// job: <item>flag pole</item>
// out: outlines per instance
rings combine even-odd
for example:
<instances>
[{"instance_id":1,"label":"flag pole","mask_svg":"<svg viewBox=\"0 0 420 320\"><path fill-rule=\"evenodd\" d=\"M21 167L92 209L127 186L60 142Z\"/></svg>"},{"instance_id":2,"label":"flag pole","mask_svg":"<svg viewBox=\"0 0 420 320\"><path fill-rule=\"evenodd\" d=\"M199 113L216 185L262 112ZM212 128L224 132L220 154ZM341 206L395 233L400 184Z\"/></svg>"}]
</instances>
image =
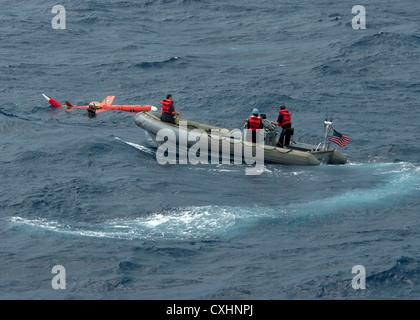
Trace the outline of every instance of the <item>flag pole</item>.
<instances>
[{"instance_id":1,"label":"flag pole","mask_svg":"<svg viewBox=\"0 0 420 320\"><path fill-rule=\"evenodd\" d=\"M326 150L327 149L326 144L327 146L327 139L330 132L332 128L332 124L333 120L331 117L329 121L326 117L324 121L325 132L324 136L324 140L322 144L322 150Z\"/></svg>"}]
</instances>

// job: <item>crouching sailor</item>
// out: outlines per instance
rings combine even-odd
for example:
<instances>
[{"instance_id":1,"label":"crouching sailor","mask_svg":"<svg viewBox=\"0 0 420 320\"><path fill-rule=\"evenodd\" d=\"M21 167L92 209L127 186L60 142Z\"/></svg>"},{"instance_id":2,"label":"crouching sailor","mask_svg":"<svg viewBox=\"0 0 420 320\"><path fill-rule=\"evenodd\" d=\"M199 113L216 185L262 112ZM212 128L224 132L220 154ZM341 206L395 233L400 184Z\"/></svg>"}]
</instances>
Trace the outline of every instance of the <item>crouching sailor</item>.
<instances>
[{"instance_id":1,"label":"crouching sailor","mask_svg":"<svg viewBox=\"0 0 420 320\"><path fill-rule=\"evenodd\" d=\"M161 100L162 107L162 111L161 120L165 122L171 123L175 125L177 125L176 124L174 116L181 114L175 110L173 98L171 94L167 94L166 99Z\"/></svg>"}]
</instances>

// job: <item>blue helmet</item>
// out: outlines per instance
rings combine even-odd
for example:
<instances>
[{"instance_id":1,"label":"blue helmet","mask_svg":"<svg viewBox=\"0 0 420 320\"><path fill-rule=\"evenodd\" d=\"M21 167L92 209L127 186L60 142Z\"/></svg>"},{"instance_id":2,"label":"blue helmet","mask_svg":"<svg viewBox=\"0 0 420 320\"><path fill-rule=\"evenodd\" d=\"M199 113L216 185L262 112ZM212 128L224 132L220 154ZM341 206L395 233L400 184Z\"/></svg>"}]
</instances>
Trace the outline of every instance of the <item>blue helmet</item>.
<instances>
[{"instance_id":1,"label":"blue helmet","mask_svg":"<svg viewBox=\"0 0 420 320\"><path fill-rule=\"evenodd\" d=\"M252 112L254 114L258 115L259 114L259 110L256 108L254 108Z\"/></svg>"}]
</instances>

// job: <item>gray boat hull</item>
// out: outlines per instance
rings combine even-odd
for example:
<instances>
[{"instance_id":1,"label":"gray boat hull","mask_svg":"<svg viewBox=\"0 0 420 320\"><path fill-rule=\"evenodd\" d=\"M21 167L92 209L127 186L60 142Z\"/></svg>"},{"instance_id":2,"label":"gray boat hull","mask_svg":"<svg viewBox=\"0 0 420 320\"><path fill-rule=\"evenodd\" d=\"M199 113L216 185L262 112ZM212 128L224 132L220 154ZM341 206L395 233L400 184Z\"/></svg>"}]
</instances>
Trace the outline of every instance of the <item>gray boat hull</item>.
<instances>
[{"instance_id":1,"label":"gray boat hull","mask_svg":"<svg viewBox=\"0 0 420 320\"><path fill-rule=\"evenodd\" d=\"M176 142L179 152L183 148L188 149L193 147L199 140L208 142L202 142L201 146L207 146L209 154L213 159L229 157L237 163L232 157L236 157L240 154L240 161L246 161L245 156L251 149L254 155L263 154L263 162L291 165L296 165L311 166L323 164L344 164L347 160L345 156L336 149L331 149L319 151L314 151L315 147L310 145L295 143L283 148L268 145L256 144L237 138L238 131L234 132L225 128L203 124L193 121L181 119L187 123L180 122L180 126L160 121L160 113L151 111L149 112L140 112L135 117L135 121L136 125L145 130L155 138L164 135L173 137L173 141Z\"/></svg>"}]
</instances>

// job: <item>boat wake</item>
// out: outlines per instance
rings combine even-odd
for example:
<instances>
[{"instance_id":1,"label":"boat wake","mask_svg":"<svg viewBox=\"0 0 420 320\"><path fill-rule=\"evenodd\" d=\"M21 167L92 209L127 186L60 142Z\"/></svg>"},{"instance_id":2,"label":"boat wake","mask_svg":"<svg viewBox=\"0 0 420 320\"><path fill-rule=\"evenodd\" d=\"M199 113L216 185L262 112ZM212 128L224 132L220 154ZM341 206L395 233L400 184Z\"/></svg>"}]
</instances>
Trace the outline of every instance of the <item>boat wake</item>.
<instances>
[{"instance_id":1,"label":"boat wake","mask_svg":"<svg viewBox=\"0 0 420 320\"><path fill-rule=\"evenodd\" d=\"M272 225L286 224L331 216L344 213L349 210L361 208L371 208L385 206L389 203L418 193L420 189L420 168L408 163L382 164L352 164L354 170L361 171L360 174L374 170L376 175L382 175L386 178L385 182L368 188L361 187L338 194L311 201L295 201L279 208L278 206L233 207L229 206L196 206L173 209L133 218L112 219L97 223L65 223L57 221L51 221L44 218L31 219L18 216L11 217L9 220L14 228L23 229L29 228L71 236L80 236L132 240L136 239L153 240L215 240L233 236L251 228L260 222Z\"/></svg>"},{"instance_id":2,"label":"boat wake","mask_svg":"<svg viewBox=\"0 0 420 320\"><path fill-rule=\"evenodd\" d=\"M120 219L108 220L101 223L73 225L62 223L41 218L37 219L28 219L20 217L13 217L9 220L16 226L21 227L30 227L49 232L56 232L65 235L133 240L137 239L150 240L166 239L167 240L199 240L213 239L225 233L236 225L241 217L241 213L230 208L224 208L209 206L207 207L193 207L151 214L147 216L130 219Z\"/></svg>"}]
</instances>

